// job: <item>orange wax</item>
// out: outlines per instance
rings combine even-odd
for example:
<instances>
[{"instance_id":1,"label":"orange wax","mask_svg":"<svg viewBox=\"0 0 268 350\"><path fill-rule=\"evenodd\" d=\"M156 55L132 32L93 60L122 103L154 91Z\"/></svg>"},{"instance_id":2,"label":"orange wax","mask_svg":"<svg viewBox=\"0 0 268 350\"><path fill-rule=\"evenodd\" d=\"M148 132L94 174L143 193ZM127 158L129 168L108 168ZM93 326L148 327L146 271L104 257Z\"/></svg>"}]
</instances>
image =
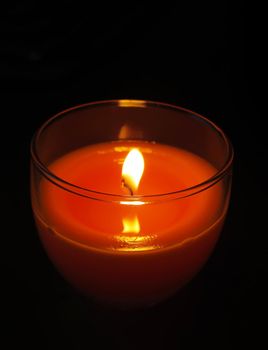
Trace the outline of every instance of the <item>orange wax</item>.
<instances>
[{"instance_id":1,"label":"orange wax","mask_svg":"<svg viewBox=\"0 0 268 350\"><path fill-rule=\"evenodd\" d=\"M115 303L143 304L156 301L169 295L186 283L202 266L208 257L216 242L223 222L223 191L221 182L189 197L169 200L169 196L149 197L154 202L148 202L145 196L165 194L185 189L201 183L215 175L217 171L211 164L196 155L184 150L160 144L138 141L116 141L80 148L58 159L49 166L50 171L58 177L67 182L83 188L88 188L92 192L83 192L87 197L73 193L74 188L69 187L70 191L43 179L40 184L40 197L39 210L33 205L41 239L50 257L64 277L84 293L93 297ZM121 186L123 161L132 148L138 148L144 157L145 169L138 188L134 195L141 196L136 203L123 197L129 195L127 189ZM107 198L98 193L108 193L113 195Z\"/></svg>"}]
</instances>

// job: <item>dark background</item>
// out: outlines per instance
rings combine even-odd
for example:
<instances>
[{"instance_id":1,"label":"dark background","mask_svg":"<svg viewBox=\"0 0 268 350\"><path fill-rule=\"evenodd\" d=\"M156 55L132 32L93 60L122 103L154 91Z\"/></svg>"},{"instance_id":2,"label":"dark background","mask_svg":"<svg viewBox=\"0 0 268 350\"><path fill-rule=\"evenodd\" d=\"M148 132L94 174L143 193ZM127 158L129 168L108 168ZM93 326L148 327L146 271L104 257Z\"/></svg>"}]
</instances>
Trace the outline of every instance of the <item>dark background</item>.
<instances>
[{"instance_id":1,"label":"dark background","mask_svg":"<svg viewBox=\"0 0 268 350\"><path fill-rule=\"evenodd\" d=\"M82 2L78 0L51 4L29 1L13 2L0 13L0 36L1 161L2 243L1 256L3 260L2 289L3 293L1 318L5 325L4 334L11 349L15 346L33 346L37 349L70 349L99 348L136 349L140 348L179 349L205 348L210 349L240 349L253 338L256 347L262 333L260 320L264 312L264 282L267 275L267 250L262 241L267 229L265 222L265 174L263 170L265 158L262 115L253 103L248 81L253 68L245 63L245 23L243 2L177 1L175 5L166 1L151 5L140 2L116 4ZM29 195L29 142L36 128L52 115L68 107L85 102L117 98L147 99L177 104L205 115L224 129L232 141L235 149L234 183L228 218L217 248L201 273L183 290L173 298L151 309L129 312L112 311L87 302L76 294L61 278L48 260L39 242L32 218Z\"/></svg>"}]
</instances>

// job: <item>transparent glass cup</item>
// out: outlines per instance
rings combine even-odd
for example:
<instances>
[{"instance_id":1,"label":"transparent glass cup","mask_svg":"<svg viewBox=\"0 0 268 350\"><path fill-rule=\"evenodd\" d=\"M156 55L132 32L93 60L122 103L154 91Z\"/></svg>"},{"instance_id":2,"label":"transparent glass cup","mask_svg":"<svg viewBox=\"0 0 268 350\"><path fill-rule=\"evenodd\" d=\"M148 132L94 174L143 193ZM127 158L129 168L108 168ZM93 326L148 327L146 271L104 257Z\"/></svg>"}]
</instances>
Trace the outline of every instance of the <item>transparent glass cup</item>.
<instances>
[{"instance_id":1,"label":"transparent glass cup","mask_svg":"<svg viewBox=\"0 0 268 350\"><path fill-rule=\"evenodd\" d=\"M33 138L31 146L31 191L33 212L41 241L49 257L63 277L75 288L93 299L124 307L136 307L152 305L172 295L194 277L207 260L214 248L222 228L228 207L231 187L233 152L230 142L221 129L207 119L191 111L179 107L157 102L134 100L116 100L91 103L75 107L62 112L48 120L37 132ZM165 150L182 150L194 155L211 165L215 171L208 177L187 187L174 188L170 191L164 192L158 191L134 194L96 189L93 178L88 186L82 186L56 173L51 166L68 155L91 146L111 145L121 150L123 145L132 145L144 147L144 141L149 150L162 145L168 146ZM133 212L140 220L140 225L146 227L145 232L129 233L117 228L117 222L121 222L128 213L133 219ZM165 170L170 165L163 163L161 171L165 175ZM95 165L90 163L91 169L95 170ZM70 168L70 172L75 171L75 166ZM90 156L86 160L92 162ZM82 212L87 214L82 217Z\"/></svg>"}]
</instances>

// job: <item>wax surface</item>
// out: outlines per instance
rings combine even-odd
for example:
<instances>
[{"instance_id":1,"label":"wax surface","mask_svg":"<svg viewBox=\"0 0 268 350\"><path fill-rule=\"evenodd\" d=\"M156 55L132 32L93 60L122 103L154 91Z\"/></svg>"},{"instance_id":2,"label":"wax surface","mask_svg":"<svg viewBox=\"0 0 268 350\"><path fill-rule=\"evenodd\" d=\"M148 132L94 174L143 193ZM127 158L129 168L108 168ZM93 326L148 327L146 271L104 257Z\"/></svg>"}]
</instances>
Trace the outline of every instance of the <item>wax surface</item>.
<instances>
[{"instance_id":1,"label":"wax surface","mask_svg":"<svg viewBox=\"0 0 268 350\"><path fill-rule=\"evenodd\" d=\"M95 248L122 251L143 251L152 250L174 245L199 235L216 221L222 196L221 186L215 184L212 188L190 197L171 201L166 200L157 202L155 204L134 206L120 203L111 203L82 197L64 190L46 180L41 184L41 198L42 212L46 222L50 223L51 228L66 238ZM206 161L191 153L181 149L154 143L118 141L85 147L72 152L57 160L49 166L51 172L66 181L75 185L95 191L119 195L128 195L128 191L121 184L122 178L121 174L123 162L130 149L137 147L143 154L145 165L144 173L140 182L136 195L151 195L162 194L182 190L200 183L208 179L216 173L216 169ZM138 221L139 229L134 227Z\"/></svg>"}]
</instances>

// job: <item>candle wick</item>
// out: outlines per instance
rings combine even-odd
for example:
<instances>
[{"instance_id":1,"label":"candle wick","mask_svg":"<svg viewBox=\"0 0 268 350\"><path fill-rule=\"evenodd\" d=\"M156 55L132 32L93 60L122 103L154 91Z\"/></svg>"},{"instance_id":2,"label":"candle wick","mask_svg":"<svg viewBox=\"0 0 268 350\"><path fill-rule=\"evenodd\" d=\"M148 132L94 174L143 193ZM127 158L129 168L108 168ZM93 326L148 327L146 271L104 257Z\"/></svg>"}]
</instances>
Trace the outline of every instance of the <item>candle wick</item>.
<instances>
[{"instance_id":1,"label":"candle wick","mask_svg":"<svg viewBox=\"0 0 268 350\"><path fill-rule=\"evenodd\" d=\"M130 194L132 197L134 193L133 192L133 191L130 186L126 183L124 179L122 179L122 186L126 188L130 193Z\"/></svg>"}]
</instances>

